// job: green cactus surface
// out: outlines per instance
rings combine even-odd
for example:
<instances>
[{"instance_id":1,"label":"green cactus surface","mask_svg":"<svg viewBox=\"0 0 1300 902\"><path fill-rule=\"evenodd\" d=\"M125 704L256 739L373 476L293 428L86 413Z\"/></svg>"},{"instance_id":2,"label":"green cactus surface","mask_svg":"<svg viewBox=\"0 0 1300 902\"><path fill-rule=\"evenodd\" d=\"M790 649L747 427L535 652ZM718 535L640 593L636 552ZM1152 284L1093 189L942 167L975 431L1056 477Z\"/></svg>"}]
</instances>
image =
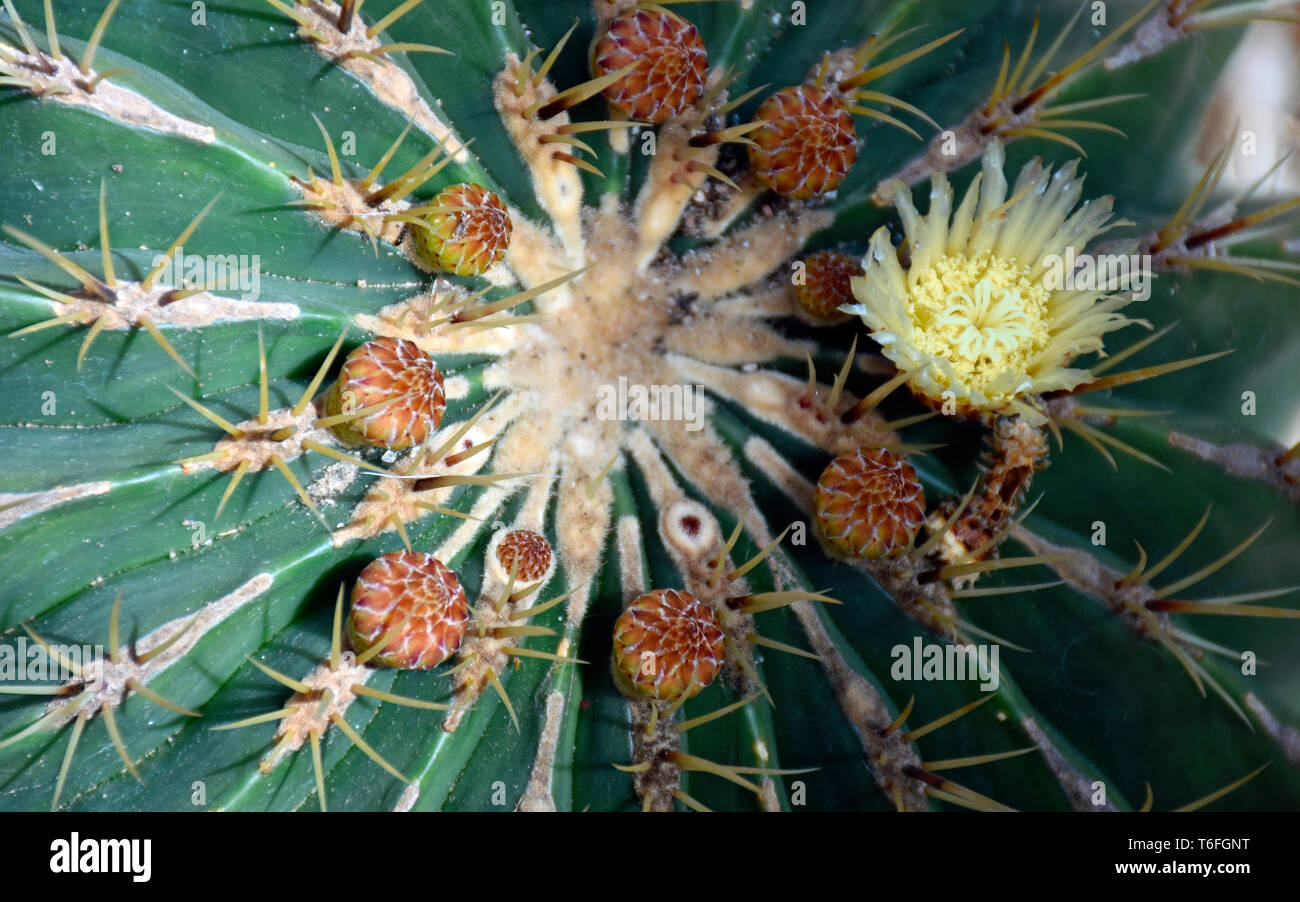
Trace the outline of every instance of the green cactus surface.
<instances>
[{"instance_id":1,"label":"green cactus surface","mask_svg":"<svg viewBox=\"0 0 1300 902\"><path fill-rule=\"evenodd\" d=\"M629 0L224 0L4 0L0 21L0 469L0 810L1252 810L1300 808L1300 352L1296 179L1241 180L1262 124L1236 108L1228 63L1262 4L924 0L732 0L637 7L694 24L709 59L697 100L659 124L631 122L604 94L636 71L600 72L590 51ZM1014 386L1011 404L978 404L925 388L942 366L902 368L900 337L882 323L881 266L920 267L942 250L915 229L949 179L955 209L976 177L1008 185L980 226L1010 234L1068 182L1075 159L1089 216L1114 197L1109 227L1086 249L1142 257L1151 267L1150 291L1070 347L1071 379ZM780 87L831 89L856 126L856 159L834 190L799 200L759 176L756 109ZM437 627L450 658L425 670L381 666L375 653L433 622L402 608L363 643L351 603L360 573L381 555L408 550L435 557L467 597L470 618ZM394 451L358 443L360 405L335 383L347 354L384 336L418 346L437 366L441 407L423 442ZM836 521L879 538L868 559L827 540L816 486L832 460L863 447L909 463L924 492L924 520L881 532L894 500ZM661 697L644 694L630 603L660 589L693 595L710 620L679 671L676 649L649 654ZM433 198L462 182L492 191L510 214L504 258L475 276L436 270L430 240L497 241ZM864 266L851 303L814 320L795 301L805 257L838 250ZM952 346L986 348L980 367L1041 324L990 306ZM1025 237L994 247L995 258L1030 267ZM1016 176L1037 158L1056 175L1022 186ZM375 416L407 416L402 400L371 405ZM794 153L795 167L835 166Z\"/></svg>"}]
</instances>

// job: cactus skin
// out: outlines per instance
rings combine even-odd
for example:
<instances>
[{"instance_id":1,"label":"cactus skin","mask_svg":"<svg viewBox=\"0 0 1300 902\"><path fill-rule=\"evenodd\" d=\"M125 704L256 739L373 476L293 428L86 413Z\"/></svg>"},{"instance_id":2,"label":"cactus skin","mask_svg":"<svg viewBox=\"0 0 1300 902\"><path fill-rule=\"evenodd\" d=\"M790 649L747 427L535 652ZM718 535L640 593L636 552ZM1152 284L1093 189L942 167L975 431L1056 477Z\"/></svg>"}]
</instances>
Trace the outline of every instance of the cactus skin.
<instances>
[{"instance_id":1,"label":"cactus skin","mask_svg":"<svg viewBox=\"0 0 1300 902\"><path fill-rule=\"evenodd\" d=\"M620 116L599 90L570 104L562 93L590 79L588 46L627 2L507 1L502 25L488 3L423 3L366 37L399 0L368 0L348 34L366 54L345 56L330 0L296 5L312 33L263 0L208 4L204 27L169 0L118 4L88 69L105 75L89 93L77 68L107 3L54 1L62 59L54 59L38 0L12 0L63 85L31 66L6 75L0 131L0 335L0 423L0 643L117 644L123 652L104 693L0 696L0 809L193 810L192 782L205 781L210 809L338 809L493 810L498 780L517 809L792 808L792 778L809 809L1108 809L1178 808L1242 779L1213 809L1300 809L1295 622L1247 610L1295 611L1295 594L1232 603L1238 616L1207 616L1214 599L1298 585L1295 453L1288 453L1295 368L1291 287L1185 263L1161 265L1143 316L1164 333L1109 374L1235 349L1233 354L1108 391L1046 398L1063 438L1042 430L1051 460L999 461L986 426L931 415L899 390L873 396L894 377L859 320L808 328L786 267L828 248L861 260L877 228L903 234L886 180L902 173L924 209L934 161L954 160L949 179L960 198L977 170L984 111L1008 112L1036 86L1021 83L990 103L1007 39L1014 51L1029 43L1033 5L979 0L809 5L807 25L789 23L789 3L674 5L708 50L707 105L648 130L574 128ZM1087 111L1133 137L1080 130L1089 198L1115 195L1116 240L1140 238L1158 261L1188 258L1187 236L1153 239L1195 183L1181 164L1241 29L1209 29L1114 72L1092 67L1039 107L1144 93L1148 97ZM856 112L856 161L827 167L813 199L764 192L741 137L783 148L749 127L768 94L853 70L842 54L873 34L906 35L867 67L961 29L957 38L867 84L934 117L920 141ZM459 573L471 616L456 655L428 671L353 663L346 628L332 669L331 614L370 561L409 547ZM957 542L872 562L829 555L813 534L815 484L831 460L860 448L884 448L909 461L926 492L925 543L974 487ZM402 450L343 443L325 426L328 392L349 352L374 339L409 340L438 362L446 408L421 445ZM707 603L728 639L716 679L681 704L622 694L609 668L613 626L631 601L669 586ZM942 639L918 621L899 587L949 601L953 625L1005 638L995 696L968 682L895 679L893 649ZM480 255L466 277L416 249L424 212L445 188L471 183L496 194L508 214L510 245ZM618 422L568 411L622 374L633 384L706 385L697 431L675 421ZM260 255L260 290L141 283L180 235L185 256ZM1011 179L1034 154L1059 168L1079 152L1036 135L1033 103L999 123ZM549 575L530 585L488 559L496 535L529 529L553 546ZM1108 25L1070 31L1041 82L1118 28L1143 4L1114 2ZM1267 531L1202 583L1158 597L1243 543L1271 518ZM1046 9L1026 78L1073 10ZM939 579L924 567L999 567L1034 554L1053 563ZM24 65L24 41L2 11L0 65ZM1242 659L1169 638L1167 627L1272 664L1247 675ZM271 720L215 731L285 706L302 715L285 734ZM982 699L989 702L913 741L908 732ZM1294 259L1275 236L1233 254ZM1142 580L1201 522L1193 543L1149 585ZM1111 357L1153 333L1133 328L1107 338ZM935 777L920 767L972 756L982 763ZM127 679L199 718L142 699ZM308 731L330 688L328 730ZM547 58L576 17L582 24L544 72ZM381 769L340 725L342 721L393 769ZM731 709L677 739L676 726ZM1171 472L1119 452L1118 438ZM1049 584L997 598L975 592ZM957 135L957 157L941 152L946 130ZM308 687L280 686L262 667ZM527 59L529 79L504 77Z\"/></svg>"}]
</instances>

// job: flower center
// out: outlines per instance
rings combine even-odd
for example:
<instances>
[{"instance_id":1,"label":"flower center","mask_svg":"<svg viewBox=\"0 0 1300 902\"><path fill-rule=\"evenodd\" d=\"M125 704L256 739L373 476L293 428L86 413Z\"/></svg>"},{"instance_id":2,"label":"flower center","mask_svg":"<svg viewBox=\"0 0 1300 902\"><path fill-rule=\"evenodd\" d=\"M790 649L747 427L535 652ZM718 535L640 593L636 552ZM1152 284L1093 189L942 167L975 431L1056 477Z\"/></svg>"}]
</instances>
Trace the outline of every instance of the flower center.
<instances>
[{"instance_id":1,"label":"flower center","mask_svg":"<svg viewBox=\"0 0 1300 902\"><path fill-rule=\"evenodd\" d=\"M1010 260L984 252L972 257L960 253L945 255L916 277L908 302L908 312L917 329L913 342L919 349L947 361L964 387L985 393L999 377L1023 377L1049 340L1048 313L1049 290L1029 280L1027 269ZM947 375L935 372L935 379L947 383Z\"/></svg>"}]
</instances>

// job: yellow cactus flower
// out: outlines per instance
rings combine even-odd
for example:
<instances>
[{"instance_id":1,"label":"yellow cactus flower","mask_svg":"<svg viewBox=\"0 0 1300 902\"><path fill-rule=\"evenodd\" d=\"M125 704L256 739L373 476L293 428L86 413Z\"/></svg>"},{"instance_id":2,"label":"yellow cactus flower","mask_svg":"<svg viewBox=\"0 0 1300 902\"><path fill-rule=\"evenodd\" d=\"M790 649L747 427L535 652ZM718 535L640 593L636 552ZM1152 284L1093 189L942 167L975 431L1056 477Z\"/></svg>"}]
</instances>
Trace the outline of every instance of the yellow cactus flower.
<instances>
[{"instance_id":1,"label":"yellow cactus flower","mask_svg":"<svg viewBox=\"0 0 1300 902\"><path fill-rule=\"evenodd\" d=\"M911 375L907 382L916 396L945 414L990 420L998 414L1020 414L1037 423L1044 420L1038 399L1045 392L1073 388L1093 378L1087 370L1068 366L1077 355L1103 350L1103 334L1136 322L1116 312L1134 299L1130 292L1110 293L1114 279L1073 279L1073 266L1090 240L1121 222L1107 223L1112 211L1111 197L1089 200L1071 214L1082 194L1083 176L1076 176L1077 159L1053 173L1036 159L1022 169L1008 201L1003 148L996 141L984 152L983 167L954 214L952 189L942 171L932 178L929 214L921 216L902 182L894 182L891 193L904 227L910 260L905 268L885 226L875 232L863 264L864 274L851 280L856 302L839 309L859 315L889 359Z\"/></svg>"}]
</instances>

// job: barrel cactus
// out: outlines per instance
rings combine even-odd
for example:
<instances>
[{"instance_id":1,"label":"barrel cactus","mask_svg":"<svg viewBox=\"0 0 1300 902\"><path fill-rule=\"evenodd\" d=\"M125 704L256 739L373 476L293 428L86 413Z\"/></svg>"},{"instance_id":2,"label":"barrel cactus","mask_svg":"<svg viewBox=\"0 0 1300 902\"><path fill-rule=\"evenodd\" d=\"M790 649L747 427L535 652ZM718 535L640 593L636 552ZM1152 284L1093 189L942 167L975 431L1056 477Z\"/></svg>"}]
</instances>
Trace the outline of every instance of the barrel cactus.
<instances>
[{"instance_id":1,"label":"barrel cactus","mask_svg":"<svg viewBox=\"0 0 1300 902\"><path fill-rule=\"evenodd\" d=\"M1296 450L1296 207L1279 176L1239 185L1259 125L1224 113L1221 72L1252 18L1295 18L1292 3L1034 3L991 0L632 3L627 0L233 0L227 2L4 0L0 24L0 397L0 806L12 809L594 810L1255 809L1300 807L1299 455ZM1127 279L1100 279L1101 261L1123 260Z\"/></svg>"}]
</instances>

